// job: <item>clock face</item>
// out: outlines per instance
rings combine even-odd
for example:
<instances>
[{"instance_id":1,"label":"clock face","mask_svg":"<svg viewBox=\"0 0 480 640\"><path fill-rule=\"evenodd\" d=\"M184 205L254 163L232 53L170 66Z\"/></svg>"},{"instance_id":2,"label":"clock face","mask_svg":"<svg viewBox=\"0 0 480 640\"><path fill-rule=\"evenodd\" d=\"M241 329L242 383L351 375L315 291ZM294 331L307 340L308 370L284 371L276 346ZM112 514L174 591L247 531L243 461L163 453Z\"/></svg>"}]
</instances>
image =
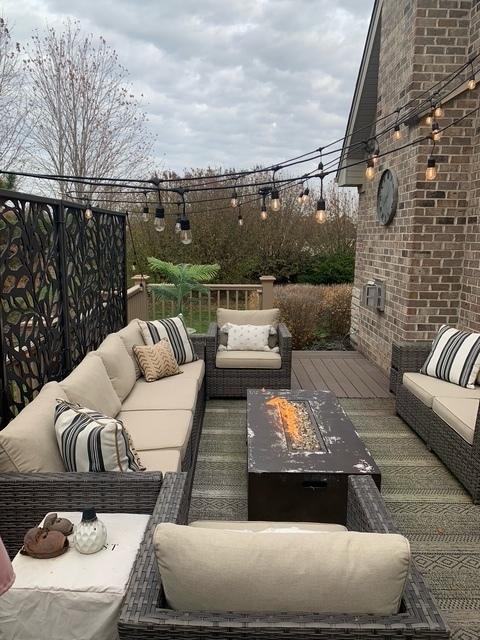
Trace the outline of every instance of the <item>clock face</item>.
<instances>
[{"instance_id":1,"label":"clock face","mask_svg":"<svg viewBox=\"0 0 480 640\"><path fill-rule=\"evenodd\" d=\"M384 225L387 225L391 223L396 213L398 198L398 182L394 173L387 168L383 173L380 179L377 194L377 218L380 223Z\"/></svg>"}]
</instances>

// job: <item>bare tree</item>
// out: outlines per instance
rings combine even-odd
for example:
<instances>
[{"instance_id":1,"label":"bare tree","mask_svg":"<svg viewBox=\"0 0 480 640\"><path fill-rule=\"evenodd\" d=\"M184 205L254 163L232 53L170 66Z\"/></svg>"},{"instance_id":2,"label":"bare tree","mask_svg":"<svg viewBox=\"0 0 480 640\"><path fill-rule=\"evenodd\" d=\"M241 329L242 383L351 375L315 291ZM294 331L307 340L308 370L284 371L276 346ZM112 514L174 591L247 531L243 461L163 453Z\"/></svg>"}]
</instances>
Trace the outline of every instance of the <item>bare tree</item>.
<instances>
[{"instance_id":1,"label":"bare tree","mask_svg":"<svg viewBox=\"0 0 480 640\"><path fill-rule=\"evenodd\" d=\"M5 20L0 17L0 171L21 167L25 156L25 142L28 131L26 120L26 102L24 96L24 86L20 55L20 45L12 41L11 35Z\"/></svg>"},{"instance_id":2,"label":"bare tree","mask_svg":"<svg viewBox=\"0 0 480 640\"><path fill-rule=\"evenodd\" d=\"M65 21L62 33L51 27L42 35L36 32L27 51L26 67L30 81L32 130L31 137L38 153L35 159L40 170L60 175L107 177L138 177L146 174L151 148L151 137L147 134L145 114L127 84L128 71L119 63L117 54L101 36L98 40L82 34L78 21ZM94 200L102 191L100 187L76 182L59 182L60 197Z\"/></svg>"}]
</instances>

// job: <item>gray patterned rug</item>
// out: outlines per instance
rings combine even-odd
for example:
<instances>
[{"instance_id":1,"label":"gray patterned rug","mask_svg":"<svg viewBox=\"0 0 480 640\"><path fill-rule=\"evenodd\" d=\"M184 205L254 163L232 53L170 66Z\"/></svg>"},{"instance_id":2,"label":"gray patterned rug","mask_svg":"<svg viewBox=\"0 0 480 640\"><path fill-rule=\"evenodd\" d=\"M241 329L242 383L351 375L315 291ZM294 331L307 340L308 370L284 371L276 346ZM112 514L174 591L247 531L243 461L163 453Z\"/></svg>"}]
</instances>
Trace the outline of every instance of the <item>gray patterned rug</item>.
<instances>
[{"instance_id":1,"label":"gray patterned rug","mask_svg":"<svg viewBox=\"0 0 480 640\"><path fill-rule=\"evenodd\" d=\"M380 399L349 399L340 401L382 470L382 493L389 509L402 533L409 538L417 565L424 575L452 629L452 639L457 640L475 640L480 638L480 507L473 505L469 496L437 458L427 450L422 442L394 412L393 400ZM208 401L191 503L190 519L247 519L246 504L246 485L245 401Z\"/></svg>"}]
</instances>

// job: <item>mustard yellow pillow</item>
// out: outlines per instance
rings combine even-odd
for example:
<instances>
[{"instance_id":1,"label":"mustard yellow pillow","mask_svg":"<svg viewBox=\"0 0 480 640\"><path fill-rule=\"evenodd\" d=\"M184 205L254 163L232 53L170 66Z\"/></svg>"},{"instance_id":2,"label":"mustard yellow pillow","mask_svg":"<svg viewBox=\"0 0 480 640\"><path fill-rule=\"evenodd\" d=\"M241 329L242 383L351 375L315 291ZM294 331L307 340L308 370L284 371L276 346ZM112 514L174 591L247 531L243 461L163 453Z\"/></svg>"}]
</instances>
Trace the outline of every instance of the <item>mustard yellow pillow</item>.
<instances>
[{"instance_id":1,"label":"mustard yellow pillow","mask_svg":"<svg viewBox=\"0 0 480 640\"><path fill-rule=\"evenodd\" d=\"M182 373L176 360L169 339L162 339L153 345L139 345L133 346L133 351L141 371L146 381L151 382L158 380L162 378Z\"/></svg>"}]
</instances>

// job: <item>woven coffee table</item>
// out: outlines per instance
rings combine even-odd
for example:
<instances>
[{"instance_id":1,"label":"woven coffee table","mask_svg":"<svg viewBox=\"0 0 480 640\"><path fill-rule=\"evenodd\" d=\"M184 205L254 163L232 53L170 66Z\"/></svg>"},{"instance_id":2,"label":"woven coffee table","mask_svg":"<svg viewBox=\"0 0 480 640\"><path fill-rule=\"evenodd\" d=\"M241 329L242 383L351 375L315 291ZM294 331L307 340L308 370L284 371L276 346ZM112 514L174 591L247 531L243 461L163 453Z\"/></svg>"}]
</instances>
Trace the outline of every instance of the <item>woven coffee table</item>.
<instances>
[{"instance_id":1,"label":"woven coffee table","mask_svg":"<svg viewBox=\"0 0 480 640\"><path fill-rule=\"evenodd\" d=\"M249 390L247 394L248 497L248 516L250 520L330 522L344 524L347 520L347 496L348 476L354 474L370 475L380 489L381 474L373 458L357 434L353 425L337 401L335 395L328 391Z\"/></svg>"}]
</instances>

